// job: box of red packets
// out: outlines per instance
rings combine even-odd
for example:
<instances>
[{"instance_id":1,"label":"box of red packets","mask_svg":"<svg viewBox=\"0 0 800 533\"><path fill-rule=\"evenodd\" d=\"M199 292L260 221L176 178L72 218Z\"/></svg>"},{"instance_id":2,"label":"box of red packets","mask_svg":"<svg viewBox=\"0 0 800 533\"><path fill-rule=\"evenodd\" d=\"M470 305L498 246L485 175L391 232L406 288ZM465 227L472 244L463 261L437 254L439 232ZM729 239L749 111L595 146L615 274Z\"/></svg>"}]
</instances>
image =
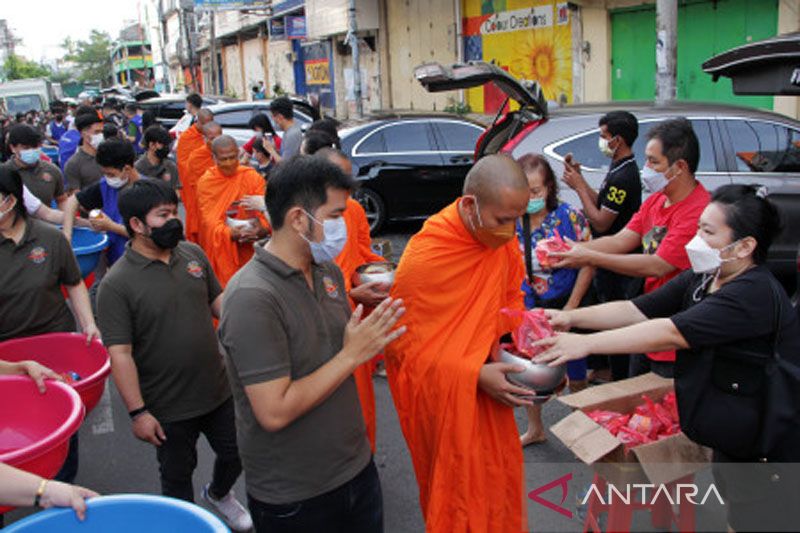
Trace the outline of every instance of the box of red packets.
<instances>
[{"instance_id":1,"label":"box of red packets","mask_svg":"<svg viewBox=\"0 0 800 533\"><path fill-rule=\"evenodd\" d=\"M672 380L649 374L589 388L578 393L559 397L559 401L576 410L551 427L552 433L584 463L591 465L608 480L614 482L625 482L646 480L654 484L668 483L683 478L704 468L710 460L710 450L691 441L681 432Z\"/></svg>"}]
</instances>

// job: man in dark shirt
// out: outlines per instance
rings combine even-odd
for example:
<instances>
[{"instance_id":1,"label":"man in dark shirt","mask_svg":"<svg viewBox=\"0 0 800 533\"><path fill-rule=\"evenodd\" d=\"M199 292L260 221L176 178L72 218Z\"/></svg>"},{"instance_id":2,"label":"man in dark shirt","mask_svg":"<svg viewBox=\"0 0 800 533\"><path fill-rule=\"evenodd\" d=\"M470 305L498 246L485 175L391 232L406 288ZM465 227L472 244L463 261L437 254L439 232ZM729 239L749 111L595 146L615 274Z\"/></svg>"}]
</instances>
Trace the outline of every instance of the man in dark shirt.
<instances>
[{"instance_id":1,"label":"man in dark shirt","mask_svg":"<svg viewBox=\"0 0 800 533\"><path fill-rule=\"evenodd\" d=\"M18 171L25 186L41 201L50 208L54 202L63 210L63 204L66 199L62 174L58 167L46 161L41 160L41 151L42 135L33 127L23 124L17 124L10 129L8 137L8 144L13 155L5 165Z\"/></svg>"},{"instance_id":2,"label":"man in dark shirt","mask_svg":"<svg viewBox=\"0 0 800 533\"><path fill-rule=\"evenodd\" d=\"M382 494L352 373L405 330L390 331L403 310L400 301L385 300L367 317L361 320L362 305L351 315L342 272L329 260L341 251L345 229L342 217L353 181L338 168L324 158L300 155L280 165L272 172L266 204L274 231L268 243L256 243L254 257L232 277L227 287L219 330L236 407L238 439L246 476L249 505L257 532L321 531L382 532Z\"/></svg>"},{"instance_id":3,"label":"man in dark shirt","mask_svg":"<svg viewBox=\"0 0 800 533\"><path fill-rule=\"evenodd\" d=\"M599 150L613 160L599 191L594 191L581 174L580 164L572 159L572 153L565 157L565 168L562 180L566 185L575 190L581 200L583 212L590 224L594 238L614 235L625 227L640 207L642 189L638 167L631 149L638 135L638 122L635 116L626 111L612 111L599 118ZM593 282L594 293L600 303L618 300L627 300L637 295L641 289L641 280L604 269L597 268ZM628 359L619 356L608 359L604 356L594 356L593 366L604 366L607 359L613 380L628 378Z\"/></svg>"},{"instance_id":4,"label":"man in dark shirt","mask_svg":"<svg viewBox=\"0 0 800 533\"><path fill-rule=\"evenodd\" d=\"M154 125L147 128L144 133L143 144L145 151L136 161L135 168L144 176L161 179L170 184L173 189L177 189L179 185L177 165L168 157L172 140L168 131L159 125Z\"/></svg>"},{"instance_id":5,"label":"man in dark shirt","mask_svg":"<svg viewBox=\"0 0 800 533\"><path fill-rule=\"evenodd\" d=\"M68 193L74 192L99 181L102 176L102 172L95 160L97 148L103 140L103 124L97 113L84 113L76 116L75 126L80 135L80 146L65 165L64 172L66 177Z\"/></svg>"},{"instance_id":6,"label":"man in dark shirt","mask_svg":"<svg viewBox=\"0 0 800 533\"><path fill-rule=\"evenodd\" d=\"M119 196L119 212L132 239L123 256L102 280L98 298L100 327L111 358L113 378L129 412L134 436L155 446L160 469L162 494L193 502L192 475L197 463L196 443L202 432L216 453L212 482L203 489L202 496L237 531L250 530L253 521L231 490L242 470L237 448L234 409L225 369L218 347L212 318L219 316L222 297L222 290L203 251L193 243L181 242L183 233L177 210L177 196L169 185L159 180L145 179L135 183Z\"/></svg>"}]
</instances>

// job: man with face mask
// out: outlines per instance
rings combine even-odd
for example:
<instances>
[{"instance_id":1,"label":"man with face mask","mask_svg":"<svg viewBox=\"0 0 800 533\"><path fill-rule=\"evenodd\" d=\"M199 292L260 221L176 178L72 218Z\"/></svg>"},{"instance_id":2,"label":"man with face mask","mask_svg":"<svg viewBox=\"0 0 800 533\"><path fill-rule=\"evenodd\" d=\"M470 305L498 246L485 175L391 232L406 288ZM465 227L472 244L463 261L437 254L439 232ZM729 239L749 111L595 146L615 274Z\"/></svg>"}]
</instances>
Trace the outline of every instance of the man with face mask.
<instances>
[{"instance_id":1,"label":"man with face mask","mask_svg":"<svg viewBox=\"0 0 800 533\"><path fill-rule=\"evenodd\" d=\"M48 142L53 144L57 144L62 136L69 128L69 123L66 119L65 115L66 110L61 103L60 105L53 106L53 119L47 125L45 131L45 137Z\"/></svg>"},{"instance_id":2,"label":"man with face mask","mask_svg":"<svg viewBox=\"0 0 800 533\"><path fill-rule=\"evenodd\" d=\"M36 129L24 124L20 124L12 127L9 132L8 139L8 144L13 154L12 158L3 165L16 169L20 175L24 185L44 204L50 207L55 200L60 209L64 209L64 203L67 197L64 191L63 178L60 169L51 163L41 160L41 148L42 136Z\"/></svg>"},{"instance_id":3,"label":"man with face mask","mask_svg":"<svg viewBox=\"0 0 800 533\"><path fill-rule=\"evenodd\" d=\"M129 236L117 207L119 191L138 180L140 176L134 165L135 153L131 142L117 139L102 142L98 147L96 159L103 173L103 177L98 182L88 186L70 197L65 208L66 218L63 231L69 240L71 238L74 216L79 207L84 215L88 214L90 224L94 230L107 232L109 239L109 246L106 252L109 267L123 255Z\"/></svg>"},{"instance_id":4,"label":"man with face mask","mask_svg":"<svg viewBox=\"0 0 800 533\"><path fill-rule=\"evenodd\" d=\"M70 124L69 128L61 137L58 143L59 159L59 166L62 172L65 172L66 165L79 147L81 140L81 134L77 129L75 123L77 117L83 114L90 114L97 115L96 110L90 106L81 106L76 109L75 114Z\"/></svg>"},{"instance_id":5,"label":"man with face mask","mask_svg":"<svg viewBox=\"0 0 800 533\"><path fill-rule=\"evenodd\" d=\"M191 479L197 463L197 441L201 432L205 435L216 455L212 480L203 490L202 496L236 532L252 528L252 521L231 490L242 470L237 448L234 408L214 329L213 317L219 317L222 290L203 251L192 243L183 242L183 229L179 218L176 193L162 180L142 179L125 189L119 196L119 211L131 238L123 256L106 275L100 285L98 299L99 323L111 360L113 378L131 418L133 434L140 440L154 445L159 466L162 494L192 502L195 497Z\"/></svg>"},{"instance_id":6,"label":"man with face mask","mask_svg":"<svg viewBox=\"0 0 800 533\"><path fill-rule=\"evenodd\" d=\"M260 174L253 168L239 164L238 155L238 148L234 139L226 134L216 138L212 144L214 165L203 174L197 184L199 223L199 243L211 260L212 267L224 289L228 281L253 255L253 242L266 236L268 223L261 213L239 208L239 203L245 196L254 195L264 196L266 185Z\"/></svg>"},{"instance_id":7,"label":"man with face mask","mask_svg":"<svg viewBox=\"0 0 800 533\"><path fill-rule=\"evenodd\" d=\"M254 257L231 279L226 290L219 330L236 406L238 439L246 476L247 492L256 532L336 531L380 533L383 529L381 488L360 410L353 372L405 331L392 329L403 312L402 302L387 299L363 320L361 305L352 313L345 293L342 273L328 258L344 244L335 237L341 233L346 202L354 183L337 167L323 158L301 155L279 164L271 175L266 205L274 231L269 242L256 244Z\"/></svg>"},{"instance_id":8,"label":"man with face mask","mask_svg":"<svg viewBox=\"0 0 800 533\"><path fill-rule=\"evenodd\" d=\"M567 154L562 181L576 192L581 200L583 211L591 226L593 238L613 235L624 228L641 206L642 187L639 170L633 154L632 147L638 135L638 121L634 115L626 111L612 111L599 118L599 150L606 156L611 158L610 168L599 190L592 189L581 173L580 164L572 160L572 154ZM600 303L633 298L641 292L641 279L623 275L600 268L596 270L593 282L595 294ZM629 361L624 357L603 358L601 366L610 365L612 380L628 378Z\"/></svg>"},{"instance_id":9,"label":"man with face mask","mask_svg":"<svg viewBox=\"0 0 800 533\"><path fill-rule=\"evenodd\" d=\"M646 164L642 171L642 180L650 195L625 228L613 235L597 239L585 244L577 244L568 252L553 254L561 258L556 267L579 267L591 265L624 275L645 278L644 293L650 293L691 266L684 246L695 236L699 217L710 200L709 192L694 178L700 158L699 143L689 121L683 118L664 121L648 131L648 142L645 150ZM629 372L633 376L652 371L666 377L673 377L675 350L633 355ZM628 253L641 247L644 253Z\"/></svg>"},{"instance_id":10,"label":"man with face mask","mask_svg":"<svg viewBox=\"0 0 800 533\"><path fill-rule=\"evenodd\" d=\"M65 171L68 193L73 193L99 181L103 174L95 159L97 148L103 140L103 122L96 113L84 113L75 118L75 126L81 137L81 143L79 148L66 164Z\"/></svg>"},{"instance_id":11,"label":"man with face mask","mask_svg":"<svg viewBox=\"0 0 800 533\"><path fill-rule=\"evenodd\" d=\"M408 311L401 322L410 332L384 351L389 384L416 473L423 516L428 532L473 531L525 531L523 519L523 458L512 407L531 404L528 390L510 384L505 374L522 370L510 364L488 362L501 336L511 331L513 325L501 312L502 307L524 311L522 284L524 276L523 260L515 236L515 221L525 213L531 195L525 175L518 163L506 155L488 155L478 161L467 175L462 197L431 218L409 242L399 264L391 295L404 301Z\"/></svg>"},{"instance_id":12,"label":"man with face mask","mask_svg":"<svg viewBox=\"0 0 800 533\"><path fill-rule=\"evenodd\" d=\"M143 140L145 151L136 162L135 167L143 175L164 180L174 189L178 189L180 185L177 166L173 161L168 158L172 141L168 131L161 126L156 124L147 128L144 133Z\"/></svg>"},{"instance_id":13,"label":"man with face mask","mask_svg":"<svg viewBox=\"0 0 800 533\"><path fill-rule=\"evenodd\" d=\"M210 117L210 113L202 109L198 114L198 122L191 128L196 128L202 123L199 129L201 133L200 144L187 156L182 171L180 159L178 161L178 165L182 187L182 198L184 202L186 211L186 238L193 242L198 242L199 222L199 216L197 204L197 184L201 176L214 165L213 154L211 150L211 142L222 134L222 129L220 125L210 119L203 123L205 115ZM181 146L179 142L179 151Z\"/></svg>"}]
</instances>

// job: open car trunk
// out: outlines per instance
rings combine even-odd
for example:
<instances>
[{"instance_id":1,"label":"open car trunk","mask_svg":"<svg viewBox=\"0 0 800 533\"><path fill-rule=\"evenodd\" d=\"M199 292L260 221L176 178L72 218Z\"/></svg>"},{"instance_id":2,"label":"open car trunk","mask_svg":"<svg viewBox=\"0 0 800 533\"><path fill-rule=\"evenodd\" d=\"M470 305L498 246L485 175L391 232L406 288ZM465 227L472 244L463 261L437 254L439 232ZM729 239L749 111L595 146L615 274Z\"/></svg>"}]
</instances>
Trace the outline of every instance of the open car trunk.
<instances>
[{"instance_id":1,"label":"open car trunk","mask_svg":"<svg viewBox=\"0 0 800 533\"><path fill-rule=\"evenodd\" d=\"M478 87L491 82L507 96L507 101L500 109L492 124L480 138L475 149L475 160L485 155L499 152L519 132L530 123L546 119L548 113L546 100L539 84L535 81L519 80L494 64L478 61L474 61L464 64L455 64L451 66L444 66L439 63L425 63L415 68L415 77L428 92L440 92ZM520 105L520 109L503 114L508 100L514 100Z\"/></svg>"}]
</instances>

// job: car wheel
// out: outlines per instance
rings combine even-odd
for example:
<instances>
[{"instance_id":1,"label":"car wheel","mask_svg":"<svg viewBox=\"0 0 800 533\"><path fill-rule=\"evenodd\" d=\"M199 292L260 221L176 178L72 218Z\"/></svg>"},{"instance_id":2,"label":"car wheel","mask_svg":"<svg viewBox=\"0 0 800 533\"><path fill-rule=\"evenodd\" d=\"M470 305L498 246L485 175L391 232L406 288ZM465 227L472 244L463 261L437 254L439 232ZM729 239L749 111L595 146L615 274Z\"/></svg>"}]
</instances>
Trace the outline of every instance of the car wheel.
<instances>
[{"instance_id":1,"label":"car wheel","mask_svg":"<svg viewBox=\"0 0 800 533\"><path fill-rule=\"evenodd\" d=\"M361 204L365 211L372 235L376 234L383 226L386 220L386 210L384 202L380 196L375 192L367 188L363 188L358 190L354 196L357 201Z\"/></svg>"}]
</instances>

